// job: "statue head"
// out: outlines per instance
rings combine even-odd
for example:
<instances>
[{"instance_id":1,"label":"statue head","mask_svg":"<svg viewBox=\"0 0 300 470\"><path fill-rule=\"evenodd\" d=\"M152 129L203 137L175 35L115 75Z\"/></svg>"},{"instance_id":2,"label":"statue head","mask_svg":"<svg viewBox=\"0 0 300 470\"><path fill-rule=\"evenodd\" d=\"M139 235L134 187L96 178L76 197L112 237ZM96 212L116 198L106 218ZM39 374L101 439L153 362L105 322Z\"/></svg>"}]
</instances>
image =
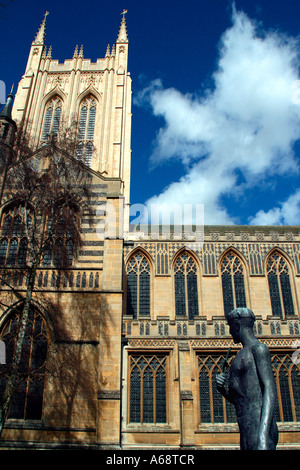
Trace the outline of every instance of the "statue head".
<instances>
[{"instance_id":1,"label":"statue head","mask_svg":"<svg viewBox=\"0 0 300 470\"><path fill-rule=\"evenodd\" d=\"M245 328L253 330L253 326L256 318L252 310L242 307L244 308L238 308L233 310L227 314L225 316L230 328L230 333L232 336L235 343L239 343L241 340L241 331Z\"/></svg>"}]
</instances>

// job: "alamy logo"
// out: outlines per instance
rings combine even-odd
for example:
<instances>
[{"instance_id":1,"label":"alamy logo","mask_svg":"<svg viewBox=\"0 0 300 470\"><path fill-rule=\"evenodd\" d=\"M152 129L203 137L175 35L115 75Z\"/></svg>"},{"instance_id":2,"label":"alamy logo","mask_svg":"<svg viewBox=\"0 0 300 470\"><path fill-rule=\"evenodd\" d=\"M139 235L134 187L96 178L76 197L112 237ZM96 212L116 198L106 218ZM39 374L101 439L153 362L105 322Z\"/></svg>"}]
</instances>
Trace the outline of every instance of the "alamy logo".
<instances>
[{"instance_id":1,"label":"alamy logo","mask_svg":"<svg viewBox=\"0 0 300 470\"><path fill-rule=\"evenodd\" d=\"M97 228L97 234L100 239L104 239L108 238L115 239L119 238L130 239L134 234L138 236L144 224L147 229L147 235L152 239L157 239L160 232L164 240L184 240L185 246L194 249L201 249L203 245L204 235L204 204L182 204L173 203L172 205L166 204L152 204L150 207L143 204L134 204L130 206L129 216L130 220L130 227L129 232L124 231L124 201L120 197L118 203L107 202L105 206L99 206L96 213L99 218L99 222Z\"/></svg>"}]
</instances>

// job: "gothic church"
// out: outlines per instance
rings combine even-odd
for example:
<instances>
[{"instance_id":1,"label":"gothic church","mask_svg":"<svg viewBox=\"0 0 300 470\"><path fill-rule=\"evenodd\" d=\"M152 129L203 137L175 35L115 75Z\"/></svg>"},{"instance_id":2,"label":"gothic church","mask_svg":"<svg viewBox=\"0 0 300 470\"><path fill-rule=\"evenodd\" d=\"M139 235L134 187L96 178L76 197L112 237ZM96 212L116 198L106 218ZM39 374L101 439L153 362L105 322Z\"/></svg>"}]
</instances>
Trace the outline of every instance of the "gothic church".
<instances>
[{"instance_id":1,"label":"gothic church","mask_svg":"<svg viewBox=\"0 0 300 470\"><path fill-rule=\"evenodd\" d=\"M32 361L39 347L44 362L56 363L56 374L48 375L46 366L37 378L26 381L15 393L0 442L0 447L49 449L58 448L123 449L153 448L239 449L239 433L234 411L216 389L215 376L221 372L230 346L229 364L239 347L233 343L223 313L244 305L254 311L257 319L255 325L256 336L270 348L278 396L276 414L279 431L278 450L299 448L300 424L300 367L293 355L300 339L299 314L300 302L300 230L298 226L205 226L202 244L191 234L188 244L182 232L166 233L159 226L154 234L147 225L130 233L129 220L131 152L131 77L127 69L129 44L124 11L116 43L94 62L84 57L83 47L76 47L72 58L60 63L52 57L52 50L45 45L46 15L31 45L26 68L14 97L10 94L0 116L0 142L8 147L12 145L17 126L22 122L30 122L37 149L47 147L49 135L57 133L62 120L78 119L76 151L72 158L80 160L89 173L92 196L90 203L95 214L92 227L83 216L81 223L82 246L77 257L72 260L70 281L64 282L50 258L39 267L33 295L28 361ZM8 237L6 227L22 217L22 208L6 198L4 193L0 211L0 269L13 269L16 258L22 249L22 239L14 232ZM2 341L14 335L15 299L6 285L1 283L0 332ZM58 299L61 306L63 328L57 329L56 313L46 307L45 298ZM107 208L114 208L115 234L105 234ZM22 293L27 287L21 277L15 288Z\"/></svg>"}]
</instances>

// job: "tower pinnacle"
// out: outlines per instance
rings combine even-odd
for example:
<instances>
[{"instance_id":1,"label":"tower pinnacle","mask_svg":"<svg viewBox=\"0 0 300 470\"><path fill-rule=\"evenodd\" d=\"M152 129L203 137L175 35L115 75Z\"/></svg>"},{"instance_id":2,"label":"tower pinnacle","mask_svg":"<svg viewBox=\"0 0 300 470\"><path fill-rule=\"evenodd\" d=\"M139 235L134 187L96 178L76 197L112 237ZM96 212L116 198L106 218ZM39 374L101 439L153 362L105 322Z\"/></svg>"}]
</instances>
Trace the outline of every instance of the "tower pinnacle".
<instances>
[{"instance_id":1,"label":"tower pinnacle","mask_svg":"<svg viewBox=\"0 0 300 470\"><path fill-rule=\"evenodd\" d=\"M46 28L46 19L49 13L50 12L46 11L42 22L39 29L33 42L33 44L44 44L45 40Z\"/></svg>"},{"instance_id":2,"label":"tower pinnacle","mask_svg":"<svg viewBox=\"0 0 300 470\"><path fill-rule=\"evenodd\" d=\"M128 38L127 34L126 21L125 16L128 11L124 9L122 13L121 12L122 17L118 38L116 42L119 43L128 43Z\"/></svg>"},{"instance_id":3,"label":"tower pinnacle","mask_svg":"<svg viewBox=\"0 0 300 470\"><path fill-rule=\"evenodd\" d=\"M9 94L8 94L6 103L4 107L0 113L0 139L1 143L5 143L5 144L10 146L13 144L15 133L17 129L16 123L12 118L13 93L13 86Z\"/></svg>"},{"instance_id":4,"label":"tower pinnacle","mask_svg":"<svg viewBox=\"0 0 300 470\"><path fill-rule=\"evenodd\" d=\"M7 97L7 99L6 103L4 107L0 113L0 119L7 118L11 120L12 118L11 114L13 101L13 96L12 92L13 90L13 86L11 90L11 91Z\"/></svg>"}]
</instances>

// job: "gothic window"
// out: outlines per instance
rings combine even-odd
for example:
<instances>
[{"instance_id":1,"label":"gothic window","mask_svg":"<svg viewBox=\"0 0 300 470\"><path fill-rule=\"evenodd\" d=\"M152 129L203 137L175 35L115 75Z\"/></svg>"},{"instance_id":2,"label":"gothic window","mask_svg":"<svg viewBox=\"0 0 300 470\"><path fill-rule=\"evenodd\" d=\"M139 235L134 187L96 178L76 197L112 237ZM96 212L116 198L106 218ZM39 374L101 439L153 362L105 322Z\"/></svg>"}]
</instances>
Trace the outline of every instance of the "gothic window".
<instances>
[{"instance_id":1,"label":"gothic window","mask_svg":"<svg viewBox=\"0 0 300 470\"><path fill-rule=\"evenodd\" d=\"M127 315L132 315L134 319L136 319L142 316L150 316L150 265L145 255L139 251L131 257L127 265Z\"/></svg>"},{"instance_id":2,"label":"gothic window","mask_svg":"<svg viewBox=\"0 0 300 470\"><path fill-rule=\"evenodd\" d=\"M47 240L44 252L43 265L48 266L52 265L56 267L71 266L73 262L75 251L74 228L77 224L78 212L75 207L63 206L60 210L60 214L56 222L49 220L47 231Z\"/></svg>"},{"instance_id":3,"label":"gothic window","mask_svg":"<svg viewBox=\"0 0 300 470\"><path fill-rule=\"evenodd\" d=\"M6 262L7 249L8 245L8 240L5 238L0 241L0 265L3 266Z\"/></svg>"},{"instance_id":4,"label":"gothic window","mask_svg":"<svg viewBox=\"0 0 300 470\"><path fill-rule=\"evenodd\" d=\"M2 213L1 226L0 253L0 266L22 266L26 265L28 247L27 232L31 228L32 222L32 215L30 214L30 210L25 210L24 206L20 205L11 206ZM26 229L26 223L27 224L27 231Z\"/></svg>"},{"instance_id":5,"label":"gothic window","mask_svg":"<svg viewBox=\"0 0 300 470\"><path fill-rule=\"evenodd\" d=\"M278 401L275 413L277 421L285 422L300 421L300 370L298 365L292 362L290 354L285 355L274 355L272 358L273 371L277 387Z\"/></svg>"},{"instance_id":6,"label":"gothic window","mask_svg":"<svg viewBox=\"0 0 300 470\"><path fill-rule=\"evenodd\" d=\"M274 252L269 258L267 264L267 272L269 287L272 310L273 315L279 316L282 318L287 315L295 315L290 281L290 276L287 262L284 257L277 252Z\"/></svg>"},{"instance_id":7,"label":"gothic window","mask_svg":"<svg viewBox=\"0 0 300 470\"><path fill-rule=\"evenodd\" d=\"M222 288L223 292L223 299L224 309L225 315L229 313L233 309L241 307L246 307L246 299L244 279L244 272L243 265L241 261L233 251L229 251L223 259L221 265Z\"/></svg>"},{"instance_id":8,"label":"gothic window","mask_svg":"<svg viewBox=\"0 0 300 470\"><path fill-rule=\"evenodd\" d=\"M194 319L194 316L199 315L198 302L197 270L196 263L195 261L188 253L184 252L183 254L179 255L175 262L174 269L175 295L175 306L176 316L186 316L190 319Z\"/></svg>"},{"instance_id":9,"label":"gothic window","mask_svg":"<svg viewBox=\"0 0 300 470\"><path fill-rule=\"evenodd\" d=\"M78 160L83 161L87 166L91 166L93 147L94 134L96 114L96 101L91 95L85 99L80 108L79 117L79 122L77 142L76 156Z\"/></svg>"},{"instance_id":10,"label":"gothic window","mask_svg":"<svg viewBox=\"0 0 300 470\"><path fill-rule=\"evenodd\" d=\"M199 388L200 398L200 420L201 424L208 423L229 423L236 422L236 417L234 405L227 401L219 392L216 385L216 375L222 373L222 368L225 358L224 356L206 355L198 355Z\"/></svg>"},{"instance_id":11,"label":"gothic window","mask_svg":"<svg viewBox=\"0 0 300 470\"><path fill-rule=\"evenodd\" d=\"M129 365L130 377L129 381L130 391L129 395L130 399L129 408L129 421L132 423L153 423L155 424L167 422L167 355L154 354L156 355L133 355L129 356Z\"/></svg>"},{"instance_id":12,"label":"gothic window","mask_svg":"<svg viewBox=\"0 0 300 470\"><path fill-rule=\"evenodd\" d=\"M51 132L55 137L58 133L59 125L60 121L62 104L59 98L55 97L48 102L45 112L43 129L42 136L42 141L47 141Z\"/></svg>"},{"instance_id":13,"label":"gothic window","mask_svg":"<svg viewBox=\"0 0 300 470\"><path fill-rule=\"evenodd\" d=\"M42 415L43 400L48 344L48 336L46 324L44 319L36 309L31 308L26 329L22 357L17 382L17 386L12 397L8 418L15 419L41 420ZM20 319L20 312L16 312L8 320L3 329L1 336L1 340L5 342L6 350L6 364L1 366L0 379L0 394L4 390L13 365L12 360L16 346L17 337Z\"/></svg>"},{"instance_id":14,"label":"gothic window","mask_svg":"<svg viewBox=\"0 0 300 470\"><path fill-rule=\"evenodd\" d=\"M200 404L200 421L202 424L209 423L227 423L236 422L236 416L234 406L223 397L218 391L216 385L216 375L221 373L224 360L224 356L201 354L198 358L199 384ZM278 399L275 410L275 415L276 421L287 422L296 422L300 421L300 371L299 366L292 361L290 354L275 355L271 356L274 377L277 389ZM229 366L232 359L229 359Z\"/></svg>"}]
</instances>

